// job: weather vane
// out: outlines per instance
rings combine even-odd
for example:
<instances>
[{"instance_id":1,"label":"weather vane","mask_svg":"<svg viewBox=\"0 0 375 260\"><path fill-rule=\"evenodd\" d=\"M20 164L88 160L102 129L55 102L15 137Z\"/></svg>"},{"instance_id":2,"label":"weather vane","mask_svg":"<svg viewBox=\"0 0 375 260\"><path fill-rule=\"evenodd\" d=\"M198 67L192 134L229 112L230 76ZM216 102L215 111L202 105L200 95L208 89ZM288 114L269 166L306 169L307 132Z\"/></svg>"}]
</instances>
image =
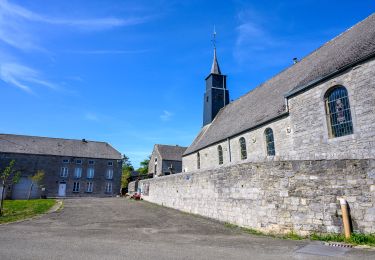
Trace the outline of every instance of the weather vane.
<instances>
[{"instance_id":1,"label":"weather vane","mask_svg":"<svg viewBox=\"0 0 375 260\"><path fill-rule=\"evenodd\" d=\"M214 27L212 38L212 42L215 49L216 49L216 33L215 24Z\"/></svg>"}]
</instances>

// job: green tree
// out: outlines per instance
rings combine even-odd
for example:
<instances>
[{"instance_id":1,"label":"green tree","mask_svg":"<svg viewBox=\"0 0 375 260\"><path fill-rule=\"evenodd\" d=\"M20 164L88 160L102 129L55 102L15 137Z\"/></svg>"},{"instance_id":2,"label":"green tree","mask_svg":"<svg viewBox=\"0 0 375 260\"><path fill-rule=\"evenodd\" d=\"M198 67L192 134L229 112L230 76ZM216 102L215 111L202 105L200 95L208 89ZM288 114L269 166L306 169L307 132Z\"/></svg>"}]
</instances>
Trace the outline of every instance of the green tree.
<instances>
[{"instance_id":1,"label":"green tree","mask_svg":"<svg viewBox=\"0 0 375 260\"><path fill-rule=\"evenodd\" d=\"M150 159L150 156L148 156L147 159L143 160L140 164L140 167L136 170L139 172L141 173L139 174L146 175L148 174L148 167Z\"/></svg>"},{"instance_id":2,"label":"green tree","mask_svg":"<svg viewBox=\"0 0 375 260\"><path fill-rule=\"evenodd\" d=\"M14 169L15 160L11 160L13 161L10 161L9 165L4 168L5 169L0 169L0 177L1 191L0 210L0 215L4 214L3 213L3 206L4 196L6 188L6 186L9 182L12 183L17 183L19 179L20 173Z\"/></svg>"},{"instance_id":3,"label":"green tree","mask_svg":"<svg viewBox=\"0 0 375 260\"><path fill-rule=\"evenodd\" d=\"M121 186L122 188L126 188L128 185L129 179L131 175L131 172L134 171L134 168L131 163L128 157L124 154L123 156L122 163L122 171Z\"/></svg>"},{"instance_id":4,"label":"green tree","mask_svg":"<svg viewBox=\"0 0 375 260\"><path fill-rule=\"evenodd\" d=\"M41 188L40 187L45 175L44 172L45 171L39 170L32 176L28 178L31 180L31 183L28 195L28 200L30 199L32 190L35 183L37 186L37 188Z\"/></svg>"}]
</instances>

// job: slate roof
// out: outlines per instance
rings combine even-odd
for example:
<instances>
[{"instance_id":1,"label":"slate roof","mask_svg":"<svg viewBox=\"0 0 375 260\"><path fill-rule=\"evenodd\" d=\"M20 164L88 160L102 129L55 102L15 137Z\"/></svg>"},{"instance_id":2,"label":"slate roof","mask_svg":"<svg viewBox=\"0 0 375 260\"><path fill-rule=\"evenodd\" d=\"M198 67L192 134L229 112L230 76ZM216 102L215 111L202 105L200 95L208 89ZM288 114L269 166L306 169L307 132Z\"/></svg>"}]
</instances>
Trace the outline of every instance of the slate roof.
<instances>
[{"instance_id":1,"label":"slate roof","mask_svg":"<svg viewBox=\"0 0 375 260\"><path fill-rule=\"evenodd\" d=\"M88 141L69 139L42 137L8 134L0 134L0 152L9 153L34 154L39 155L49 155L64 156L85 158L112 159L121 159L121 153L116 150L106 142Z\"/></svg>"},{"instance_id":2,"label":"slate roof","mask_svg":"<svg viewBox=\"0 0 375 260\"><path fill-rule=\"evenodd\" d=\"M364 20L325 44L307 56L297 63L291 66L267 81L263 83L237 100L229 104L220 111L208 128L202 128L201 131L190 147L185 151L184 155L189 154L215 143L253 128L269 121L277 117L287 113L285 105L285 96L296 92L311 84L346 67L375 54L375 14L372 14Z\"/></svg>"},{"instance_id":3,"label":"slate roof","mask_svg":"<svg viewBox=\"0 0 375 260\"><path fill-rule=\"evenodd\" d=\"M187 148L187 147L167 145L156 144L155 147L162 159L163 160L182 161L182 156L185 151Z\"/></svg>"}]
</instances>

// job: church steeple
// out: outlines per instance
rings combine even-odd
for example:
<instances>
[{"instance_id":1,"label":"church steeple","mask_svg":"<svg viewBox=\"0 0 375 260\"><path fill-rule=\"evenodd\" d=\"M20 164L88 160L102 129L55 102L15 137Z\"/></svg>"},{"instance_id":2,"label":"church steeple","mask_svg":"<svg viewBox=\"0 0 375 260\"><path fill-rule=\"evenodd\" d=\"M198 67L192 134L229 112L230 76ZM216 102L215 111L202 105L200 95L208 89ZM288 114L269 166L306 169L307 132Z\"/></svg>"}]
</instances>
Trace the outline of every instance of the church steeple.
<instances>
[{"instance_id":1,"label":"church steeple","mask_svg":"<svg viewBox=\"0 0 375 260\"><path fill-rule=\"evenodd\" d=\"M217 59L216 51L216 47L214 47L214 54L213 61L211 69L211 73L213 74L217 74L221 75L221 73L219 65Z\"/></svg>"},{"instance_id":2,"label":"church steeple","mask_svg":"<svg viewBox=\"0 0 375 260\"><path fill-rule=\"evenodd\" d=\"M213 37L214 55L210 73L206 79L206 91L204 97L203 125L204 126L212 122L219 111L219 110L225 106L229 103L229 92L226 88L226 76L221 74L221 71L217 60L216 47L216 32L214 29Z\"/></svg>"}]
</instances>

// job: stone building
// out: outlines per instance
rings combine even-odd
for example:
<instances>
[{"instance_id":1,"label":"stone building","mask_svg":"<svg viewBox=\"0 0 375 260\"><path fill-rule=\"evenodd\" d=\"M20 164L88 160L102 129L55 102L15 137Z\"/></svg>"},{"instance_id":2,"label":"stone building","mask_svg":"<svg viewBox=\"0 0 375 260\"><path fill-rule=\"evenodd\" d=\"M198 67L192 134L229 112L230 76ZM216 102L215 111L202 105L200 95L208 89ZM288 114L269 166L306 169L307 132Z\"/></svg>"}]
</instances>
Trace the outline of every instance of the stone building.
<instances>
[{"instance_id":1,"label":"stone building","mask_svg":"<svg viewBox=\"0 0 375 260\"><path fill-rule=\"evenodd\" d=\"M301 235L316 233L343 233L340 199L345 199L350 208L350 219L352 231L362 233L375 233L375 36L375 14L367 18L237 100L227 104L225 78L219 70L215 52L212 71L206 81L206 93L216 93L205 98L203 127L183 156L183 173L163 178L155 178L140 181L143 199L154 203L269 233L284 233L295 232ZM212 83L209 78L218 78L220 82ZM221 107L216 116L207 111L214 111Z\"/></svg>"},{"instance_id":2,"label":"stone building","mask_svg":"<svg viewBox=\"0 0 375 260\"><path fill-rule=\"evenodd\" d=\"M7 186L7 197L15 199L25 199L28 195L31 184L29 177L33 175L39 170L44 172L45 176L42 182L47 197L67 197L112 196L118 194L120 190L121 180L121 154L110 145L104 142L90 141L84 139L80 140L41 137L18 135L4 134L0 134L0 164L2 168L8 164L11 160L15 160L15 169L19 171L21 175L20 181L16 184ZM36 198L40 196L40 189L34 188L31 193L31 197Z\"/></svg>"},{"instance_id":3,"label":"stone building","mask_svg":"<svg viewBox=\"0 0 375 260\"><path fill-rule=\"evenodd\" d=\"M206 79L206 93L204 103L204 126L183 155L183 168L184 172L234 165L239 163L290 160L358 159L374 158L375 151L375 16L374 14L328 42L304 58L299 61L295 60L294 64L231 103L227 103L225 76L221 74L216 58L216 49L211 72ZM210 111L216 111L221 108L215 117Z\"/></svg>"},{"instance_id":4,"label":"stone building","mask_svg":"<svg viewBox=\"0 0 375 260\"><path fill-rule=\"evenodd\" d=\"M182 172L182 156L185 151L188 147L183 147L176 145L175 146L167 145L155 144L153 151L150 158L148 170L149 175L151 174L156 177L178 173Z\"/></svg>"}]
</instances>

